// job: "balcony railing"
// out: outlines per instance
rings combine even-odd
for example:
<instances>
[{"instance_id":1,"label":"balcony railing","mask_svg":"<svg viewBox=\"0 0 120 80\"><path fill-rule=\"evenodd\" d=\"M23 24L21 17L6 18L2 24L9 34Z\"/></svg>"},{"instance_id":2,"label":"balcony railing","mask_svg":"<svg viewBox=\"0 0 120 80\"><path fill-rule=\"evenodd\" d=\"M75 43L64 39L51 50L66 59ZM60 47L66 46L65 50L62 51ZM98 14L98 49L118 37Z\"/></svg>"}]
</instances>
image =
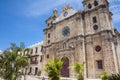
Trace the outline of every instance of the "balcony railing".
<instances>
[{"instance_id":1,"label":"balcony railing","mask_svg":"<svg viewBox=\"0 0 120 80\"><path fill-rule=\"evenodd\" d=\"M38 61L30 61L30 64L38 64Z\"/></svg>"}]
</instances>

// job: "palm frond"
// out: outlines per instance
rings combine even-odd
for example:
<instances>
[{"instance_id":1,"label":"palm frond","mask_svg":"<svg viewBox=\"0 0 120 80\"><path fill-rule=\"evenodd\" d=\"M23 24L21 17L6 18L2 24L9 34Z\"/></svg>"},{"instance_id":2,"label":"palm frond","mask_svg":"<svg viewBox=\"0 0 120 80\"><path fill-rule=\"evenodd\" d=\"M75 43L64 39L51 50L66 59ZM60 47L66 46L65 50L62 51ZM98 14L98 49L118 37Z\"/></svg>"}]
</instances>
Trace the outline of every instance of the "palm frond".
<instances>
[{"instance_id":1,"label":"palm frond","mask_svg":"<svg viewBox=\"0 0 120 80\"><path fill-rule=\"evenodd\" d=\"M113 74L107 78L109 79L107 80L120 80L120 74L119 73L117 74Z\"/></svg>"}]
</instances>

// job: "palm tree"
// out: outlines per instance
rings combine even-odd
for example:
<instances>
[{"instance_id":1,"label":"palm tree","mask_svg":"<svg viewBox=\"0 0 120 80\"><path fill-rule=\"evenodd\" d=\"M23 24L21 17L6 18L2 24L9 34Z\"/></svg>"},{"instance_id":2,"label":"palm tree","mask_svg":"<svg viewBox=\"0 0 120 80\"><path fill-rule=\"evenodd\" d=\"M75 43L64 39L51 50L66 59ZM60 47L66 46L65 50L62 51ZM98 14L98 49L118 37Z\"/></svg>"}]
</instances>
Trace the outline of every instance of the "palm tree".
<instances>
[{"instance_id":1,"label":"palm tree","mask_svg":"<svg viewBox=\"0 0 120 80\"><path fill-rule=\"evenodd\" d=\"M20 73L20 70L23 70L24 67L28 66L28 58L23 56L22 57L22 53L24 49L23 43L20 43L20 44L19 48L16 44L12 43L9 49L8 49L3 52L4 53L0 55L0 76L5 79L8 80L16 80L19 76L23 74L24 73Z\"/></svg>"},{"instance_id":2,"label":"palm tree","mask_svg":"<svg viewBox=\"0 0 120 80\"><path fill-rule=\"evenodd\" d=\"M78 62L76 62L72 67L72 68L75 72L76 74L75 75L77 79L78 80L84 80L84 75L83 77L84 73L83 75L84 71L84 61L82 64Z\"/></svg>"},{"instance_id":3,"label":"palm tree","mask_svg":"<svg viewBox=\"0 0 120 80\"><path fill-rule=\"evenodd\" d=\"M48 78L49 76L50 80L60 80L60 72L62 68L63 62L64 61L62 61L57 58L53 59L55 60L49 60L46 65L46 71L48 74Z\"/></svg>"}]
</instances>

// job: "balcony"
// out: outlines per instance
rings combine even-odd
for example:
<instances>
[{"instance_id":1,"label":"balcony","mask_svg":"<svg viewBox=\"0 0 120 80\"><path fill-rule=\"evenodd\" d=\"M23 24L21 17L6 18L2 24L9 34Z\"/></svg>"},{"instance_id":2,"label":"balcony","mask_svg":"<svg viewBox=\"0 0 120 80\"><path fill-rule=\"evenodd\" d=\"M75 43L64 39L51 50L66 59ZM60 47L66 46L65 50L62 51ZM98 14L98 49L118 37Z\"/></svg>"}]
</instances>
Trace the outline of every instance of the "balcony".
<instances>
[{"instance_id":1,"label":"balcony","mask_svg":"<svg viewBox=\"0 0 120 80\"><path fill-rule=\"evenodd\" d=\"M38 61L30 61L30 64L38 64Z\"/></svg>"},{"instance_id":2,"label":"balcony","mask_svg":"<svg viewBox=\"0 0 120 80\"><path fill-rule=\"evenodd\" d=\"M37 53L33 54L32 53L31 57L36 57L40 55Z\"/></svg>"}]
</instances>

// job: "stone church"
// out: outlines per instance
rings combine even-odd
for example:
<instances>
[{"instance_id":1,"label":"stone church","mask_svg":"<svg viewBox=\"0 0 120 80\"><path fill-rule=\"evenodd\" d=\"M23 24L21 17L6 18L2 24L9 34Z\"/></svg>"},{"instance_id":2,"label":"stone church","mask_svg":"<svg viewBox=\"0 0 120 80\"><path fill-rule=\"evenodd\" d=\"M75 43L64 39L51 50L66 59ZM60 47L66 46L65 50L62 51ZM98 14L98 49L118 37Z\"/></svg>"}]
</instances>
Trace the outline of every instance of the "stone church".
<instances>
[{"instance_id":1,"label":"stone church","mask_svg":"<svg viewBox=\"0 0 120 80\"><path fill-rule=\"evenodd\" d=\"M57 58L62 59L65 55L66 59L63 65L63 69L61 71L61 75L64 77L74 77L74 72L69 69L69 66L73 65L76 62L81 62L79 63L85 62L85 69L84 74L85 78L100 78L102 72L106 70L107 71L109 75L113 73L117 73L120 72L120 33L113 27L112 22L112 14L109 9L109 4L108 0L83 0L84 11L78 11L72 8L70 5L66 5L62 10L61 14L59 16L57 9L54 10L52 15L46 20L46 26L44 30L44 41L42 49L42 53L44 54L44 60L43 64L47 62L46 61L50 59L54 59L55 57L59 57Z\"/></svg>"}]
</instances>

